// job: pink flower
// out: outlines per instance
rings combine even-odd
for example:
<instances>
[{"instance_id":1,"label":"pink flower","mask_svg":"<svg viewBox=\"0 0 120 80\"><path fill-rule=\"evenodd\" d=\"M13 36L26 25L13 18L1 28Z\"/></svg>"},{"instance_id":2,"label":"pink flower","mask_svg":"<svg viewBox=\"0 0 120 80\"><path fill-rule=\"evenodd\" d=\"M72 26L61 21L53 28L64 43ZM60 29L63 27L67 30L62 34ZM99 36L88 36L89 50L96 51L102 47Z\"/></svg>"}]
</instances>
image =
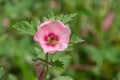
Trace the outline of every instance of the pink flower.
<instances>
[{"instance_id":1,"label":"pink flower","mask_svg":"<svg viewBox=\"0 0 120 80\"><path fill-rule=\"evenodd\" d=\"M34 40L37 41L42 48L45 54L46 53L54 53L58 51L62 51L66 49L68 47L69 39L71 31L69 27L63 24L61 21L57 20L50 20L52 21L47 21L41 24L38 28L38 30L34 36Z\"/></svg>"},{"instance_id":2,"label":"pink flower","mask_svg":"<svg viewBox=\"0 0 120 80\"><path fill-rule=\"evenodd\" d=\"M112 12L108 14L104 21L102 25L103 30L106 31L110 28L112 23L114 19L114 15L115 17L114 12L113 14Z\"/></svg>"}]
</instances>

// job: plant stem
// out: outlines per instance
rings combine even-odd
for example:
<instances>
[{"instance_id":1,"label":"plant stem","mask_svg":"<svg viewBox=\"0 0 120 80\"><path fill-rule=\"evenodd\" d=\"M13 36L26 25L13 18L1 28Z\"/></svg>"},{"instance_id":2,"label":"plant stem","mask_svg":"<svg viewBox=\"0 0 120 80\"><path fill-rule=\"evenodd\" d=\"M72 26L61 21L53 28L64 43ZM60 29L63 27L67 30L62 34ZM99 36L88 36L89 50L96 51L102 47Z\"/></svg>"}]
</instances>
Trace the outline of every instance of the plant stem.
<instances>
[{"instance_id":1,"label":"plant stem","mask_svg":"<svg viewBox=\"0 0 120 80\"><path fill-rule=\"evenodd\" d=\"M46 64L46 68L45 79L46 80L48 72L48 68L49 66L50 65ZM46 60L48 63L48 52L46 55Z\"/></svg>"}]
</instances>

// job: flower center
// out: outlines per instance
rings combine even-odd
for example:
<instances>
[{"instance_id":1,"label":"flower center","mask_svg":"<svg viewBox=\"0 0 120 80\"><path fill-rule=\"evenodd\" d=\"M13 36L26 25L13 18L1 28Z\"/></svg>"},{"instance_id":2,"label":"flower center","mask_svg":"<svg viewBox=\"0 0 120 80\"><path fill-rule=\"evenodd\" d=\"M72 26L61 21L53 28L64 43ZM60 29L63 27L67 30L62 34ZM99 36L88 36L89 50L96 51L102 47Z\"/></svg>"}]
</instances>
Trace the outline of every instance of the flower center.
<instances>
[{"instance_id":1,"label":"flower center","mask_svg":"<svg viewBox=\"0 0 120 80\"><path fill-rule=\"evenodd\" d=\"M46 43L44 43L48 46L54 47L57 43L58 45L59 38L58 40L58 36L53 33L49 33L46 37L45 35L44 41L45 39Z\"/></svg>"}]
</instances>

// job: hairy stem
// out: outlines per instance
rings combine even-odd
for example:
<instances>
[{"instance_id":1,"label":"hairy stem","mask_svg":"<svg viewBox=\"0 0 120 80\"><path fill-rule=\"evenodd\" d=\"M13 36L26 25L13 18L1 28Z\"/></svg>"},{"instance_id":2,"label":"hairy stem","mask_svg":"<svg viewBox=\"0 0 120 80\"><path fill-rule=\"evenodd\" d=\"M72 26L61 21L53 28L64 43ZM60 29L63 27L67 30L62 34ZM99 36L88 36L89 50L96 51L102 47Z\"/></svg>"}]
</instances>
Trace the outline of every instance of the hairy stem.
<instances>
[{"instance_id":1,"label":"hairy stem","mask_svg":"<svg viewBox=\"0 0 120 80\"><path fill-rule=\"evenodd\" d=\"M46 68L45 79L46 80L48 72L48 68L49 66L50 65L46 64ZM48 52L46 55L46 62L50 62L48 60Z\"/></svg>"}]
</instances>

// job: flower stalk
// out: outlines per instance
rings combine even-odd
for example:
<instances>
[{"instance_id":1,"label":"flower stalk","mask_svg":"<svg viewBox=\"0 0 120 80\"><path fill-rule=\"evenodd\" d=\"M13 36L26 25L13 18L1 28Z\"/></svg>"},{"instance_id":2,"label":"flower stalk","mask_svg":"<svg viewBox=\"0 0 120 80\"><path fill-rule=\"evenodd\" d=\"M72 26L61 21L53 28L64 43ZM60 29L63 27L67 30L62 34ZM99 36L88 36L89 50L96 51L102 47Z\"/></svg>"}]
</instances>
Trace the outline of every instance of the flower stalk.
<instances>
[{"instance_id":1,"label":"flower stalk","mask_svg":"<svg viewBox=\"0 0 120 80\"><path fill-rule=\"evenodd\" d=\"M46 64L46 69L45 76L45 80L47 79L48 69L49 68L49 64ZM48 60L49 57L47 52L46 55L46 62L49 62L49 58Z\"/></svg>"}]
</instances>

